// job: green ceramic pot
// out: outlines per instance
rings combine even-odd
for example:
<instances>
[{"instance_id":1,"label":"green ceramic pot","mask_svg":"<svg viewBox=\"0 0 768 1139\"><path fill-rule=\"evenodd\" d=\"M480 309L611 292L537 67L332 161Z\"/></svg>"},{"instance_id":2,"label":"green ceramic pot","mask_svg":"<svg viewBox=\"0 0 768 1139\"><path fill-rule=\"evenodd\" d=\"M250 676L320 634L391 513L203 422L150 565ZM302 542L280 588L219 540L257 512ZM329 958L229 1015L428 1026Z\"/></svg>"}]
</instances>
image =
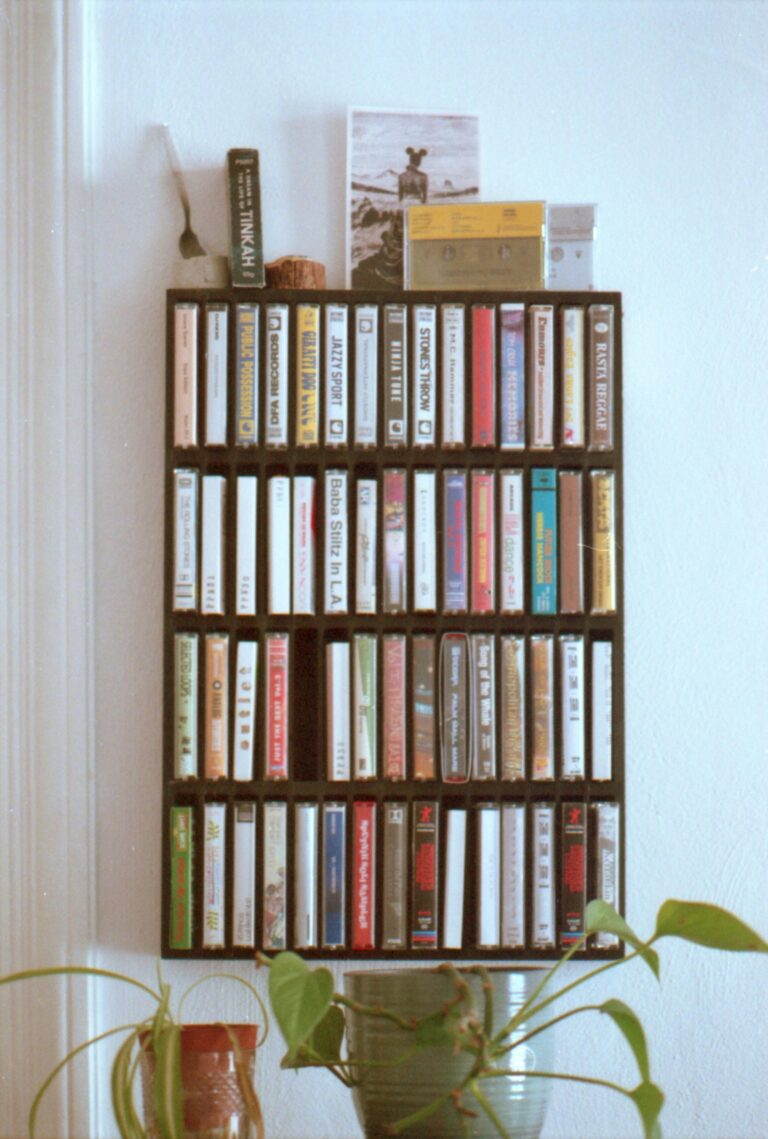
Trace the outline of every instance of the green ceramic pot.
<instances>
[{"instance_id":1,"label":"green ceramic pot","mask_svg":"<svg viewBox=\"0 0 768 1139\"><path fill-rule=\"evenodd\" d=\"M456 1054L448 1047L424 1049L400 1065L367 1067L368 1062L397 1060L414 1041L411 1035L386 1020L348 1012L349 1057L362 1062L357 1074L362 1080L354 1092L357 1113L367 1139L385 1139L385 1126L402 1119L457 1085L472 1061L466 1054ZM544 1120L549 1080L525 1076L530 1069L553 1070L553 1034L548 1030L511 1053L509 1067L516 1070L513 1076L483 1080L482 1088L511 1139L538 1139ZM345 994L360 1004L391 1009L403 1016L420 1018L441 1009L456 993L450 975L427 968L408 968L399 970L349 972L345 976ZM477 1117L464 1120L448 1105L403 1133L412 1139L499 1139L497 1130L468 1094L464 1105L478 1110ZM540 981L545 969L534 967L488 968L493 985L493 1017L496 1030L509 1021ZM465 976L473 989L478 1010L484 1008L480 976L468 972Z\"/></svg>"}]
</instances>

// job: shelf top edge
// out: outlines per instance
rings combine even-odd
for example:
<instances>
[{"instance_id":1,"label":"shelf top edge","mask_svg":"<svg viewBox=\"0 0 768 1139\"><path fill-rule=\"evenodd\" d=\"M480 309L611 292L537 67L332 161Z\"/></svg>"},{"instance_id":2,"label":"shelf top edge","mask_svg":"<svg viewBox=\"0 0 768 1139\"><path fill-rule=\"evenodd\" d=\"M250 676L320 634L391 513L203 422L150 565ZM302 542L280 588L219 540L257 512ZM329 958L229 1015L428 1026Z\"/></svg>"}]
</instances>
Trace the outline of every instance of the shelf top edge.
<instances>
[{"instance_id":1,"label":"shelf top edge","mask_svg":"<svg viewBox=\"0 0 768 1139\"><path fill-rule=\"evenodd\" d=\"M345 301L358 304L401 303L461 303L465 304L502 303L550 304L555 305L612 304L620 309L623 295L620 291L602 290L578 290L566 291L544 290L484 290L466 289L420 290L301 289L235 288L194 288L174 287L167 290L168 303L178 303L190 298L196 301L253 303L258 301L319 303L325 301Z\"/></svg>"}]
</instances>

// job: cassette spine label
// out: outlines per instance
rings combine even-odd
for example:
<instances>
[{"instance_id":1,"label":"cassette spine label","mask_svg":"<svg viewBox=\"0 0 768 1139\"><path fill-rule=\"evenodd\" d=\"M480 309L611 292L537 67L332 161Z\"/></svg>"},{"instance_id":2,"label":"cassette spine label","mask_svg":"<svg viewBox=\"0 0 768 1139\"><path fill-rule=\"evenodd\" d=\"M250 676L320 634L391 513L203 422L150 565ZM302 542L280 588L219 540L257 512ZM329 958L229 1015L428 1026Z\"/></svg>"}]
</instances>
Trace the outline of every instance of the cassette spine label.
<instances>
[{"instance_id":1,"label":"cassette spine label","mask_svg":"<svg viewBox=\"0 0 768 1139\"><path fill-rule=\"evenodd\" d=\"M171 949L191 949L193 944L193 808L189 806L173 806L170 813L171 871L171 912L169 942Z\"/></svg>"},{"instance_id":2,"label":"cassette spine label","mask_svg":"<svg viewBox=\"0 0 768 1139\"><path fill-rule=\"evenodd\" d=\"M225 903L224 874L226 819L226 806L222 803L206 803L204 809L204 894L203 917L203 947L209 949L223 948L225 933Z\"/></svg>"},{"instance_id":3,"label":"cassette spine label","mask_svg":"<svg viewBox=\"0 0 768 1139\"><path fill-rule=\"evenodd\" d=\"M500 941L501 888L500 873L501 847L501 817L499 805L494 803L480 803L477 807L478 826L477 875L477 903L478 947L488 949L498 948Z\"/></svg>"},{"instance_id":4,"label":"cassette spine label","mask_svg":"<svg viewBox=\"0 0 768 1139\"><path fill-rule=\"evenodd\" d=\"M561 748L562 778L567 779L584 779L586 775L585 740L585 705L584 638L579 635L560 635L561 685L561 727L562 739Z\"/></svg>"},{"instance_id":5,"label":"cassette spine label","mask_svg":"<svg viewBox=\"0 0 768 1139\"><path fill-rule=\"evenodd\" d=\"M348 309L346 304L328 304L325 309L325 439L327 446L346 446L348 442L349 425L349 358Z\"/></svg>"},{"instance_id":6,"label":"cassette spine label","mask_svg":"<svg viewBox=\"0 0 768 1139\"><path fill-rule=\"evenodd\" d=\"M474 305L472 309L472 425L471 442L474 447L494 447L496 434L495 421L496 361L495 357L496 313L494 306Z\"/></svg>"},{"instance_id":7,"label":"cassette spine label","mask_svg":"<svg viewBox=\"0 0 768 1139\"><path fill-rule=\"evenodd\" d=\"M207 475L203 477L202 512L202 613L210 615L223 615L225 610L224 593L224 541L226 478L218 475Z\"/></svg>"},{"instance_id":8,"label":"cassette spine label","mask_svg":"<svg viewBox=\"0 0 768 1139\"><path fill-rule=\"evenodd\" d=\"M294 944L298 949L315 948L318 943L318 823L319 807L317 803L297 803L295 809L294 889Z\"/></svg>"},{"instance_id":9,"label":"cassette spine label","mask_svg":"<svg viewBox=\"0 0 768 1139\"><path fill-rule=\"evenodd\" d=\"M405 446L408 439L408 369L406 305L400 304L389 304L384 307L384 355L385 445L393 447Z\"/></svg>"},{"instance_id":10,"label":"cassette spine label","mask_svg":"<svg viewBox=\"0 0 768 1139\"><path fill-rule=\"evenodd\" d=\"M346 470L327 470L325 489L325 612L345 614L348 609L348 558L347 537L348 527L347 504L348 475Z\"/></svg>"},{"instance_id":11,"label":"cassette spine label","mask_svg":"<svg viewBox=\"0 0 768 1139\"><path fill-rule=\"evenodd\" d=\"M554 808L553 804L535 803L532 809L533 837L533 880L532 945L536 948L552 948L555 944L554 842Z\"/></svg>"},{"instance_id":12,"label":"cassette spine label","mask_svg":"<svg viewBox=\"0 0 768 1139\"><path fill-rule=\"evenodd\" d=\"M501 865L502 869L501 918L501 943L504 948L518 948L525 946L526 906L526 861L525 857L526 841L526 810L523 804L503 803L502 808L502 838Z\"/></svg>"},{"instance_id":13,"label":"cassette spine label","mask_svg":"<svg viewBox=\"0 0 768 1139\"><path fill-rule=\"evenodd\" d=\"M175 633L174 643L174 778L179 779L196 778L198 774L198 737L197 733L198 711L198 668L199 638L197 633Z\"/></svg>"},{"instance_id":14,"label":"cassette spine label","mask_svg":"<svg viewBox=\"0 0 768 1139\"><path fill-rule=\"evenodd\" d=\"M465 883L467 811L459 808L445 811L446 852L445 857L445 886L443 898L442 948L462 949L464 936L463 929Z\"/></svg>"},{"instance_id":15,"label":"cassette spine label","mask_svg":"<svg viewBox=\"0 0 768 1139\"><path fill-rule=\"evenodd\" d=\"M531 488L532 613L540 615L554 615L557 611L557 550L556 473L555 468L539 468L531 471Z\"/></svg>"},{"instance_id":16,"label":"cassette spine label","mask_svg":"<svg viewBox=\"0 0 768 1139\"><path fill-rule=\"evenodd\" d=\"M297 411L296 444L300 447L316 447L319 443L320 321L320 307L316 304L299 304L296 311Z\"/></svg>"},{"instance_id":17,"label":"cassette spine label","mask_svg":"<svg viewBox=\"0 0 768 1139\"><path fill-rule=\"evenodd\" d=\"M431 634L418 634L412 637L412 668L414 701L413 706L413 773L415 780L436 778L435 704L435 637Z\"/></svg>"},{"instance_id":18,"label":"cassette spine label","mask_svg":"<svg viewBox=\"0 0 768 1139\"><path fill-rule=\"evenodd\" d=\"M406 664L406 642L404 634L384 634L383 641L383 772L385 779L404 780L406 773L405 690Z\"/></svg>"},{"instance_id":19,"label":"cassette spine label","mask_svg":"<svg viewBox=\"0 0 768 1139\"><path fill-rule=\"evenodd\" d=\"M205 777L209 779L226 778L228 774L229 670L229 634L208 633L205 639L206 675L205 686L205 740L204 755Z\"/></svg>"},{"instance_id":20,"label":"cassette spine label","mask_svg":"<svg viewBox=\"0 0 768 1139\"><path fill-rule=\"evenodd\" d=\"M242 475L237 477L236 562L236 612L238 616L255 615L257 608L257 542L258 500L258 476Z\"/></svg>"},{"instance_id":21,"label":"cassette spine label","mask_svg":"<svg viewBox=\"0 0 768 1139\"><path fill-rule=\"evenodd\" d=\"M613 776L613 693L613 663L612 642L596 639L592 644L592 673L591 677L592 705L592 778L596 780L610 780Z\"/></svg>"},{"instance_id":22,"label":"cassette spine label","mask_svg":"<svg viewBox=\"0 0 768 1139\"><path fill-rule=\"evenodd\" d=\"M384 544L384 586L383 609L389 613L404 613L407 606L407 569L406 565L407 533L407 521L406 471L402 469L386 469L383 476Z\"/></svg>"},{"instance_id":23,"label":"cassette spine label","mask_svg":"<svg viewBox=\"0 0 768 1139\"><path fill-rule=\"evenodd\" d=\"M550 634L531 636L530 641L530 651L532 682L533 731L532 736L532 765L531 778L535 780L554 780L554 640Z\"/></svg>"},{"instance_id":24,"label":"cassette spine label","mask_svg":"<svg viewBox=\"0 0 768 1139\"><path fill-rule=\"evenodd\" d=\"M590 474L591 486L592 548L592 598L591 613L596 614L608 614L616 612L616 546L615 523L615 472L611 470L592 470Z\"/></svg>"},{"instance_id":25,"label":"cassette spine label","mask_svg":"<svg viewBox=\"0 0 768 1139\"><path fill-rule=\"evenodd\" d=\"M197 470L177 469L174 473L174 559L173 604L174 611L191 612L197 610L198 598L197 561L198 500L199 474Z\"/></svg>"},{"instance_id":26,"label":"cassette spine label","mask_svg":"<svg viewBox=\"0 0 768 1139\"><path fill-rule=\"evenodd\" d=\"M436 519L436 472L431 470L417 470L414 474L414 520L413 531L414 553L414 590L413 609L418 612L434 612L437 604L436 559L437 526Z\"/></svg>"},{"instance_id":27,"label":"cassette spine label","mask_svg":"<svg viewBox=\"0 0 768 1139\"><path fill-rule=\"evenodd\" d=\"M342 802L325 802L323 806L323 896L322 943L324 948L342 948L346 939L345 926L346 828L346 804Z\"/></svg>"},{"instance_id":28,"label":"cassette spine label","mask_svg":"<svg viewBox=\"0 0 768 1139\"><path fill-rule=\"evenodd\" d=\"M471 723L473 756L472 770L475 780L494 780L497 774L496 752L495 657L495 637L490 633L474 633L470 635L472 712Z\"/></svg>"},{"instance_id":29,"label":"cassette spine label","mask_svg":"<svg viewBox=\"0 0 768 1139\"><path fill-rule=\"evenodd\" d=\"M265 701L266 750L265 775L266 780L280 780L289 778L288 761L289 717L289 633L272 632L266 634L266 668Z\"/></svg>"},{"instance_id":30,"label":"cassette spine label","mask_svg":"<svg viewBox=\"0 0 768 1139\"><path fill-rule=\"evenodd\" d=\"M441 715L440 732L442 777L445 782L467 782L469 775L469 648L469 637L462 633L448 633L443 635L440 648L440 699Z\"/></svg>"},{"instance_id":31,"label":"cassette spine label","mask_svg":"<svg viewBox=\"0 0 768 1139\"><path fill-rule=\"evenodd\" d=\"M280 303L266 306L266 422L265 439L267 447L284 448L288 446L288 405L289 401L288 388L289 367L288 360L289 326L289 307Z\"/></svg>"},{"instance_id":32,"label":"cassette spine label","mask_svg":"<svg viewBox=\"0 0 768 1139\"><path fill-rule=\"evenodd\" d=\"M471 474L472 516L471 571L471 609L474 614L492 613L495 608L495 475L493 471L473 470Z\"/></svg>"},{"instance_id":33,"label":"cassette spine label","mask_svg":"<svg viewBox=\"0 0 768 1139\"><path fill-rule=\"evenodd\" d=\"M297 614L315 614L315 546L316 524L315 504L316 496L316 479L312 476L296 475L293 481L293 612Z\"/></svg>"},{"instance_id":34,"label":"cassette spine label","mask_svg":"<svg viewBox=\"0 0 768 1139\"><path fill-rule=\"evenodd\" d=\"M414 446L434 446L436 442L436 395L437 381L436 358L436 309L434 305L416 305L413 310L413 325L414 329L413 342L413 440Z\"/></svg>"},{"instance_id":35,"label":"cassette spine label","mask_svg":"<svg viewBox=\"0 0 768 1139\"><path fill-rule=\"evenodd\" d=\"M407 857L407 827L406 804L399 802L384 802L384 863L382 921L382 949L391 951L405 949L407 932L406 909Z\"/></svg>"},{"instance_id":36,"label":"cassette spine label","mask_svg":"<svg viewBox=\"0 0 768 1139\"><path fill-rule=\"evenodd\" d=\"M354 636L354 778L359 779L375 778L377 773L377 639L375 635L362 633Z\"/></svg>"},{"instance_id":37,"label":"cassette spine label","mask_svg":"<svg viewBox=\"0 0 768 1139\"><path fill-rule=\"evenodd\" d=\"M436 949L438 944L438 803L432 800L419 800L413 802L413 923L411 937L412 948Z\"/></svg>"},{"instance_id":38,"label":"cassette spine label","mask_svg":"<svg viewBox=\"0 0 768 1139\"><path fill-rule=\"evenodd\" d=\"M357 520L356 537L357 541L355 586L356 596L356 612L363 614L375 614L377 604L377 498L378 484L375 479L360 478L357 483Z\"/></svg>"},{"instance_id":39,"label":"cassette spine label","mask_svg":"<svg viewBox=\"0 0 768 1139\"><path fill-rule=\"evenodd\" d=\"M525 640L523 636L508 634L501 637L501 658L502 676L501 699L502 703L501 724L501 756L502 776L503 780L521 780L525 778L525 726L526 720L525 675Z\"/></svg>"},{"instance_id":40,"label":"cassette spine label","mask_svg":"<svg viewBox=\"0 0 768 1139\"><path fill-rule=\"evenodd\" d=\"M567 447L579 448L584 446L584 310L579 307L565 307L561 311L562 371L562 425L561 430L562 446Z\"/></svg>"},{"instance_id":41,"label":"cassette spine label","mask_svg":"<svg viewBox=\"0 0 768 1139\"><path fill-rule=\"evenodd\" d=\"M516 303L509 303L500 305L500 330L501 343L500 394L501 418L500 445L502 450L522 449L525 445L526 400L525 341L525 305Z\"/></svg>"},{"instance_id":42,"label":"cassette spine label","mask_svg":"<svg viewBox=\"0 0 768 1139\"><path fill-rule=\"evenodd\" d=\"M560 595L560 610L565 613L582 613L584 608L583 564L582 471L561 471L558 476Z\"/></svg>"},{"instance_id":43,"label":"cassette spine label","mask_svg":"<svg viewBox=\"0 0 768 1139\"><path fill-rule=\"evenodd\" d=\"M174 447L188 448L197 446L197 410L198 330L199 308L197 304L179 303L174 306Z\"/></svg>"},{"instance_id":44,"label":"cassette spine label","mask_svg":"<svg viewBox=\"0 0 768 1139\"><path fill-rule=\"evenodd\" d=\"M356 445L364 447L375 447L377 442L377 383L378 361L378 307L369 305L356 305L355 310L355 426L354 435Z\"/></svg>"},{"instance_id":45,"label":"cassette spine label","mask_svg":"<svg viewBox=\"0 0 768 1139\"><path fill-rule=\"evenodd\" d=\"M612 905L615 909L619 909L621 904L618 873L620 842L620 809L618 803L606 802L597 802L592 807L595 817L596 847L596 896ZM607 932L600 932L594 935L594 946L600 949L609 949L617 947L620 941L617 935Z\"/></svg>"},{"instance_id":46,"label":"cassette spine label","mask_svg":"<svg viewBox=\"0 0 768 1139\"><path fill-rule=\"evenodd\" d=\"M256 701L258 654L258 642L249 640L239 640L237 646L233 740L233 759L232 770L233 778L238 781L251 781L254 777L254 759L256 728Z\"/></svg>"},{"instance_id":47,"label":"cassette spine label","mask_svg":"<svg viewBox=\"0 0 768 1139\"><path fill-rule=\"evenodd\" d=\"M500 475L501 578L500 611L505 614L523 613L524 597L523 568L523 471L503 470Z\"/></svg>"},{"instance_id":48,"label":"cassette spine label","mask_svg":"<svg viewBox=\"0 0 768 1139\"><path fill-rule=\"evenodd\" d=\"M589 421L589 446L591 450L612 450L614 443L613 421L614 415L614 307L610 305L590 305L588 311L589 345L589 376L590 398Z\"/></svg>"},{"instance_id":49,"label":"cassette spine label","mask_svg":"<svg viewBox=\"0 0 768 1139\"><path fill-rule=\"evenodd\" d=\"M234 806L234 844L232 939L233 946L241 948L254 948L256 932L255 920L256 862L256 807L254 803L236 802Z\"/></svg>"},{"instance_id":50,"label":"cassette spine label","mask_svg":"<svg viewBox=\"0 0 768 1139\"><path fill-rule=\"evenodd\" d=\"M531 426L531 447L539 449L552 449L554 440L553 431L554 352L553 343L553 307L549 305L533 305L529 310L531 333L531 346L530 359L532 399L531 406L532 421Z\"/></svg>"},{"instance_id":51,"label":"cassette spine label","mask_svg":"<svg viewBox=\"0 0 768 1139\"><path fill-rule=\"evenodd\" d=\"M264 805L264 857L262 911L262 943L265 949L276 950L285 949L287 944L287 897L286 892L287 878L287 804L282 801L266 801Z\"/></svg>"},{"instance_id":52,"label":"cassette spine label","mask_svg":"<svg viewBox=\"0 0 768 1139\"><path fill-rule=\"evenodd\" d=\"M352 948L356 950L369 950L375 947L375 914L376 910L375 879L376 802L359 800L353 803L353 917Z\"/></svg>"},{"instance_id":53,"label":"cassette spine label","mask_svg":"<svg viewBox=\"0 0 768 1139\"><path fill-rule=\"evenodd\" d=\"M206 306L206 444L210 446L225 446L227 441L227 355L228 333L228 307L224 304L211 304Z\"/></svg>"},{"instance_id":54,"label":"cassette spine label","mask_svg":"<svg viewBox=\"0 0 768 1139\"><path fill-rule=\"evenodd\" d=\"M442 329L442 368L441 372L442 422L442 447L452 448L463 447L465 443L465 373L464 356L465 310L463 305L442 305L441 309Z\"/></svg>"},{"instance_id":55,"label":"cassette spine label","mask_svg":"<svg viewBox=\"0 0 768 1139\"><path fill-rule=\"evenodd\" d=\"M236 337L236 419L235 442L241 446L255 446L258 442L258 413L259 403L258 386L259 364L259 307L252 304L238 304L235 311Z\"/></svg>"},{"instance_id":56,"label":"cassette spine label","mask_svg":"<svg viewBox=\"0 0 768 1139\"><path fill-rule=\"evenodd\" d=\"M444 562L443 569L443 608L446 613L461 614L467 612L467 476L465 470L444 470L443 499Z\"/></svg>"},{"instance_id":57,"label":"cassette spine label","mask_svg":"<svg viewBox=\"0 0 768 1139\"><path fill-rule=\"evenodd\" d=\"M268 479L268 526L269 536L268 559L268 612L272 614L287 614L291 612L292 588L291 530L291 480L288 476L274 475Z\"/></svg>"},{"instance_id":58,"label":"cassette spine label","mask_svg":"<svg viewBox=\"0 0 768 1139\"><path fill-rule=\"evenodd\" d=\"M582 803L567 802L562 804L561 837L562 854L561 911L560 946L567 949L583 937L586 900L586 806Z\"/></svg>"},{"instance_id":59,"label":"cassette spine label","mask_svg":"<svg viewBox=\"0 0 768 1139\"><path fill-rule=\"evenodd\" d=\"M327 722L327 772L329 780L349 780L351 769L350 709L350 647L348 641L328 642L326 650L327 704L326 718Z\"/></svg>"}]
</instances>

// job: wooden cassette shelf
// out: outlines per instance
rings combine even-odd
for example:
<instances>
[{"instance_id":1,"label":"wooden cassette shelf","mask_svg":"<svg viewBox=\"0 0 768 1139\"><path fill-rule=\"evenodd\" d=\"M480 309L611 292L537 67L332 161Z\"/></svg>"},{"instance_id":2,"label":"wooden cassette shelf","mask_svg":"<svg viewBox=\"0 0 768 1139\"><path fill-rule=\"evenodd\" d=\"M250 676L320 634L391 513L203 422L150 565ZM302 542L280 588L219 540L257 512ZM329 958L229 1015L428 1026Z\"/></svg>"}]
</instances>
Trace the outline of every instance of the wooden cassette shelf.
<instances>
[{"instance_id":1,"label":"wooden cassette shelf","mask_svg":"<svg viewBox=\"0 0 768 1139\"><path fill-rule=\"evenodd\" d=\"M611 292L369 292L230 290L170 290L167 296L167 410L165 484L165 556L162 954L167 957L247 958L263 947L265 803L286 802L285 945L308 957L353 959L472 960L550 959L560 956L578 923L566 908L563 887L586 868L585 899L595 897L599 884L596 804L616 804L621 823L611 852L614 898L624 904L624 666L622 468L622 294ZM500 449L496 413L496 445L445 448L441 442L441 305L465 306L464 356L466 437L472 424L472 306L494 306L497 392L501 359L501 304L525 304L527 418L532 404L532 344L529 339L530 306L553 306L553 447L532 448L530 420L523 449ZM442 611L444 530L443 471L467 471L469 505L471 472L492 472L496 489L494 515L496 604L502 570L498 515L502 472L522 471L523 612L450 613ZM439 646L446 632L493 634L496 649L494 674L496 777L446 783L440 776ZM377 636L378 771L376 779L328 779L326 645L363 632ZM581 474L583 612L532 613L532 474L540 469ZM437 439L434 446L382 445L385 414L383 314L388 303L407 306L409 412L413 388L412 309L419 304L436 308ZM562 445L564 344L559 314L567 307L587 312L592 305L612 306L612 447ZM296 446L297 398L296 306L348 305L348 446L324 446L324 324L320 323L319 445ZM198 583L196 608L174 609L177 542L174 476L179 470L224 477L223 614L203 614ZM346 803L344 945L323 947L322 841L317 848L317 945L297 945L293 921L298 863L295 840L297 803L315 803L321 805ZM316 479L314 615L268 613L268 482L275 475ZM206 664L204 644L207 633L226 634L228 648L226 748L231 757L236 728L235 655L240 639L259 643L253 780L234 780L231 758L225 778L204 778ZM481 946L477 901L483 888L478 805L525 807L524 863L516 884L525 914L522 943ZM275 631L290 634L288 780L265 779L265 636ZM438 804L436 944L428 949L413 943L413 804L426 800ZM404 613L384 612L383 478L390 468L406 472L408 600ZM236 445L236 306L245 302L259 306L260 436L255 446ZM382 637L395 632L406 636L405 731L406 779L382 779L384 681L381 655ZM511 633L525 639L523 779L501 778L501 638ZM404 895L406 944L392 950L383 946L381 931L384 890L384 804L404 803L409 827ZM378 305L378 446L355 445L355 305ZM324 613L324 523L326 471L347 471L347 613ZM266 305L288 305L288 447L265 444ZM411 638L421 633L434 635L434 727L436 779L413 779L414 701ZM436 472L436 611L414 611L414 475L422 471ZM353 803L375 802L374 947L352 949L355 917ZM594 613L592 472L612 472L615 611ZM193 446L175 446L176 378L175 311L181 304L197 305L195 393L197 424ZM234 944L234 805L255 805L254 945ZM355 613L356 483L361 477L377 482L377 612ZM206 308L227 306L226 443L206 445ZM177 778L176 637L182 633L197 634L195 776ZM257 476L256 613L236 616L237 480L241 476ZM443 945L446 810L466 810L466 854L461 948ZM530 638L552 637L551 739L552 778L536 778L534 770L534 697L530 661ZM571 635L582 641L583 677L577 712L583 734L583 770L574 779L563 772L565 681L559 638ZM608 693L610 768L594 778L592 755L594 705L591 646L597 641L610 643L612 671ZM223 895L217 904L218 942L206 946L207 897L215 871L205 860L205 805L224 804ZM173 808L191 807L192 844L186 889L191 902L187 944L182 948L172 930L179 921L178 870L171 837ZM535 868L540 855L534 830L534 807L553 806L547 883ZM552 892L553 943L542 944L534 927L542 890ZM566 807L582 806L583 846L575 855L564 839ZM590 422L590 362L586 318L583 345L585 419ZM581 957L607 958L624 952L619 944L581 949ZM198 576L202 559L202 511L192 532ZM500 856L499 878L509 866Z\"/></svg>"}]
</instances>

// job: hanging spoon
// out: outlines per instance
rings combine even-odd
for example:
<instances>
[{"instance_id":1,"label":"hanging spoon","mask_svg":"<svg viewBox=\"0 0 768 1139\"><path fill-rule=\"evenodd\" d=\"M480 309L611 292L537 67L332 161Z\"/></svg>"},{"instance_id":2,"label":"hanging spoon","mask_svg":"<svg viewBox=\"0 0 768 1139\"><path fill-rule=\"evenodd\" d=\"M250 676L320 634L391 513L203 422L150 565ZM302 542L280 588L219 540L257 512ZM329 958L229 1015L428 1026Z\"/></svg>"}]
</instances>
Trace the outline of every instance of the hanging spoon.
<instances>
[{"instance_id":1,"label":"hanging spoon","mask_svg":"<svg viewBox=\"0 0 768 1139\"><path fill-rule=\"evenodd\" d=\"M185 221L185 228L179 239L179 247L182 257L186 259L205 256L205 251L191 226L190 215L190 203L178 153L167 124L162 124L163 135L169 161L183 210Z\"/></svg>"}]
</instances>

